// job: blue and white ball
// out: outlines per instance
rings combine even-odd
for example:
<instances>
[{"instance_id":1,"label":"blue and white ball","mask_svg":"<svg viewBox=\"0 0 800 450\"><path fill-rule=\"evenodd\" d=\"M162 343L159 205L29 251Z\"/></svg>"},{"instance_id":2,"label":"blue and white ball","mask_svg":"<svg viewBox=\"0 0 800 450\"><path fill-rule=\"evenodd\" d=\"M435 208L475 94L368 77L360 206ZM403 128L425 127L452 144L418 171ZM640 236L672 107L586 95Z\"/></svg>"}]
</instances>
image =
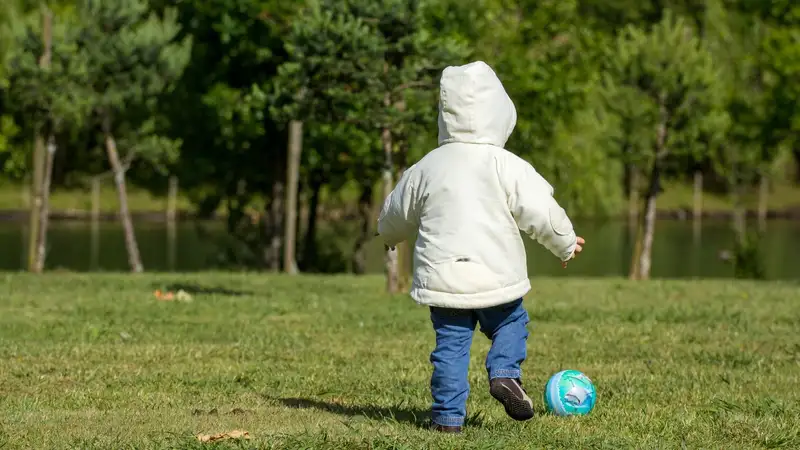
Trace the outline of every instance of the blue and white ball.
<instances>
[{"instance_id":1,"label":"blue and white ball","mask_svg":"<svg viewBox=\"0 0 800 450\"><path fill-rule=\"evenodd\" d=\"M564 370L553 375L548 382L545 389L544 397L544 401L548 411L559 416L585 415L593 410L596 400L596 393L595 388L592 382L586 375L579 371L575 370Z\"/></svg>"}]
</instances>

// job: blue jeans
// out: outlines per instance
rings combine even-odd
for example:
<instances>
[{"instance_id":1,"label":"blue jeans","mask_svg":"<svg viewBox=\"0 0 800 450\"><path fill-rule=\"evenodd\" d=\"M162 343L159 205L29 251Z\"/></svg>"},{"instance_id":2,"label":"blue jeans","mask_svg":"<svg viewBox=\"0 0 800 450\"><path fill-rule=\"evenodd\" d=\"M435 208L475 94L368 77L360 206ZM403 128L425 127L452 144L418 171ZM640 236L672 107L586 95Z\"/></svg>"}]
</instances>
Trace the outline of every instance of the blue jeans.
<instances>
[{"instance_id":1,"label":"blue jeans","mask_svg":"<svg viewBox=\"0 0 800 450\"><path fill-rule=\"evenodd\" d=\"M431 391L433 399L432 412L432 421L438 425L449 426L462 426L466 416L466 403L470 388L468 380L468 370L470 358L470 349L475 328L479 322L481 332L493 341L486 360L486 369L490 380L496 378L521 378L520 364L526 359L526 344L528 333L526 326L529 322L529 317L522 304L522 299L490 308L475 310L462 310L431 307L431 318L436 335L436 347L429 358L434 367L431 382Z\"/></svg>"}]
</instances>

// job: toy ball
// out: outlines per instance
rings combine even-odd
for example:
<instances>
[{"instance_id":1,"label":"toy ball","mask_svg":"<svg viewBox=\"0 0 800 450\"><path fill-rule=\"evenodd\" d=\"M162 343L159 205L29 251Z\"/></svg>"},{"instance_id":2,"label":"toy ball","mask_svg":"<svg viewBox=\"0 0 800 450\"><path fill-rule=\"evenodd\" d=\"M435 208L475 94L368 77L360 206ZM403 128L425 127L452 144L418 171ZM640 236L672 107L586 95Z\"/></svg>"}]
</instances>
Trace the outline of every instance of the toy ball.
<instances>
[{"instance_id":1,"label":"toy ball","mask_svg":"<svg viewBox=\"0 0 800 450\"><path fill-rule=\"evenodd\" d=\"M549 380L546 386L544 394L544 400L547 410L552 413L559 416L585 415L592 411L596 401L596 393L595 388L592 382L586 375L579 371L575 370L564 370L553 375Z\"/></svg>"}]
</instances>

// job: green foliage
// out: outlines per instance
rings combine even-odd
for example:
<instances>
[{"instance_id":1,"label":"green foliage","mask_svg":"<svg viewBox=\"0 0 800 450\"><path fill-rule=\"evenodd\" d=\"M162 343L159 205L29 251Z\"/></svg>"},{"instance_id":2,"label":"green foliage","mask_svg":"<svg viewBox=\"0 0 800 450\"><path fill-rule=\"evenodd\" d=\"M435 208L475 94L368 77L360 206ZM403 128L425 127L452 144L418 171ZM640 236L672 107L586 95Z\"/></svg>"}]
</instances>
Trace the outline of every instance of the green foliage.
<instances>
[{"instance_id":1,"label":"green foliage","mask_svg":"<svg viewBox=\"0 0 800 450\"><path fill-rule=\"evenodd\" d=\"M796 141L797 129L794 123L798 116L797 102L793 100L799 92L791 93L799 87L800 65L796 47L800 39L797 28L800 23L800 12L793 13L788 4L776 3L770 8L752 10L754 4L739 0L726 10L717 2L710 3L708 22L708 42L719 65L724 68L720 82L725 88L726 106L732 119L732 126L726 140L726 145L721 147L715 160L717 172L727 177L731 184L752 184L759 175L770 176L775 165Z\"/></svg>"},{"instance_id":2,"label":"green foliage","mask_svg":"<svg viewBox=\"0 0 800 450\"><path fill-rule=\"evenodd\" d=\"M18 128L12 116L7 114L6 107L8 103L7 93L8 83L8 66L21 16L20 7L16 1L8 0L0 10L0 174L5 174L16 178L25 170L24 158L20 158L20 152L15 152L10 141L18 134Z\"/></svg>"},{"instance_id":3,"label":"green foliage","mask_svg":"<svg viewBox=\"0 0 800 450\"><path fill-rule=\"evenodd\" d=\"M204 103L218 114L217 119L220 125L219 135L215 137L215 144L231 152L246 152L251 150L252 143L263 137L266 131L263 126L269 104L267 95L258 85L253 85L249 91L242 89L236 89L222 83L217 83L203 98Z\"/></svg>"},{"instance_id":4,"label":"green foliage","mask_svg":"<svg viewBox=\"0 0 800 450\"><path fill-rule=\"evenodd\" d=\"M661 21L647 31L630 26L620 34L607 59L609 76L605 83L608 109L617 116L621 124L621 139L627 146L624 158L637 165L650 164L657 158L686 154L701 158L722 141L727 131L729 121L724 108L724 92L719 83L719 73L711 54L690 25L683 19L668 12ZM665 121L666 135L664 154L656 154L656 128L660 121ZM644 129L653 134L648 138Z\"/></svg>"},{"instance_id":5,"label":"green foliage","mask_svg":"<svg viewBox=\"0 0 800 450\"><path fill-rule=\"evenodd\" d=\"M0 117L0 172L5 174L12 178L21 178L24 174L27 168L24 153L15 150L11 143L12 139L17 136L19 130L12 117L7 115L4 115Z\"/></svg>"},{"instance_id":6,"label":"green foliage","mask_svg":"<svg viewBox=\"0 0 800 450\"><path fill-rule=\"evenodd\" d=\"M573 215L605 214L620 201L619 163L611 160L612 143L608 138L615 128L595 96L600 71L600 52L608 38L587 28L579 20L577 2L517 0L513 2L486 2L486 20L477 25L491 40L477 42L479 55L495 68L518 109L517 126L508 143L508 148L528 160L554 185L559 199ZM523 17L519 11L527 11Z\"/></svg>"},{"instance_id":7,"label":"green foliage","mask_svg":"<svg viewBox=\"0 0 800 450\"><path fill-rule=\"evenodd\" d=\"M612 117L601 108L587 109L579 112L567 125L557 123L552 143L553 158L550 163L541 165L542 171L550 174L555 181L559 202L574 216L579 217L618 210L622 196L622 165L619 160L612 157L616 149L613 137L617 129L617 125Z\"/></svg>"},{"instance_id":8,"label":"green foliage","mask_svg":"<svg viewBox=\"0 0 800 450\"><path fill-rule=\"evenodd\" d=\"M54 130L67 158L56 159L55 186L83 185L85 177L107 170L100 131L106 119L134 183L156 192L164 192L167 173L179 176L181 189L204 214L225 206L231 213L231 233L247 229L246 246L262 246L281 230L263 215L254 222L250 210L267 212L285 177L286 125L290 119L304 120L304 146L300 172L301 200L321 191L326 206L348 206L373 186L385 164L380 129L391 130L395 168L408 167L436 146L437 80L443 67L481 59L494 67L517 106L518 122L507 148L528 160L555 186L558 198L574 216L614 214L622 201L623 169L642 169L656 157L657 126L665 116L667 128L663 176L668 184L697 170L705 172L706 185L722 197L735 186L745 196L757 178L784 175L788 166L800 164L800 6L796 1L710 0L473 0L306 0L294 3L281 0L48 0L55 17L52 67L44 71L38 66L42 50L42 1L6 0L0 10L0 171L16 180L27 177L35 130ZM265 251L260 247L247 249L257 261Z\"/></svg>"},{"instance_id":9,"label":"green foliage","mask_svg":"<svg viewBox=\"0 0 800 450\"><path fill-rule=\"evenodd\" d=\"M149 106L179 78L189 58L191 39L173 42L181 27L176 22L177 16L174 10L166 10L162 18L149 11L146 2L139 0L115 0L109 1L83 0L79 12L82 28L78 34L79 55L85 57L92 69L90 85L94 90L92 99L96 109L112 117L132 107Z\"/></svg>"},{"instance_id":10,"label":"green foliage","mask_svg":"<svg viewBox=\"0 0 800 450\"><path fill-rule=\"evenodd\" d=\"M142 0L82 0L78 8L79 27L76 33L77 50L74 55L83 60L89 69L87 99L96 118L105 131L121 138L120 143L129 146L124 149L128 161L138 156L157 165L167 164L176 159L179 142L170 141L164 137L158 137L157 105L160 97L171 90L181 75L190 57L191 38L176 39L180 30L176 11L168 9L160 16L148 10L148 4Z\"/></svg>"},{"instance_id":11,"label":"green foliage","mask_svg":"<svg viewBox=\"0 0 800 450\"><path fill-rule=\"evenodd\" d=\"M735 278L744 279L765 279L765 272L763 258L760 249L761 238L759 234L755 233L747 233L741 239L737 239L735 245L733 254L734 272Z\"/></svg>"},{"instance_id":12,"label":"green foliage","mask_svg":"<svg viewBox=\"0 0 800 450\"><path fill-rule=\"evenodd\" d=\"M0 169L12 178L22 179L30 167L28 155L31 143L20 138L31 136L37 131L59 133L67 129L80 127L88 113L86 100L87 68L84 60L77 56L72 17L67 14L53 18L51 34L53 43L49 67L45 69L39 66L44 52L43 31L43 15L53 13L37 3L18 2L10 4L4 15L11 23L0 24L0 33L4 42L2 58L5 71L0 76L0 87L6 79L9 83L4 90L0 89L0 103L3 107L2 125L0 129ZM57 10L62 11L61 5L56 3Z\"/></svg>"},{"instance_id":13,"label":"green foliage","mask_svg":"<svg viewBox=\"0 0 800 450\"><path fill-rule=\"evenodd\" d=\"M256 196L268 197L273 183L285 172L282 163L286 145L285 135L269 114L273 82L278 66L285 60L284 38L298 6L296 2L249 0L237 1L234 8L228 0L187 0L176 4L181 31L180 36L190 36L194 42L189 63L174 91L166 99L162 109L169 120L170 135L183 141L180 158L170 169L180 177L182 188L187 191L203 213L212 211L229 196L237 196L244 208ZM237 195L240 182L246 183L247 200ZM172 1L153 2L158 9L174 7Z\"/></svg>"},{"instance_id":14,"label":"green foliage","mask_svg":"<svg viewBox=\"0 0 800 450\"><path fill-rule=\"evenodd\" d=\"M418 144L412 152L418 157L421 147L430 143L412 138L419 135L435 136L436 79L446 65L462 63L468 51L459 36L434 33L426 21L426 11L434 12L433 17L442 12L438 0L412 1L386 0L379 2L360 0L337 1L320 0L311 2L307 9L295 23L287 40L288 61L280 67L275 84L275 106L272 111L276 120L286 121L289 117L304 119L311 131L314 160L319 164L337 166L345 152L357 181L370 185L376 178L382 159L377 143L380 129L387 126L391 130L401 158L407 158L409 142ZM332 135L344 132L350 133L350 142ZM334 126L339 121L345 126Z\"/></svg>"},{"instance_id":15,"label":"green foliage","mask_svg":"<svg viewBox=\"0 0 800 450\"><path fill-rule=\"evenodd\" d=\"M13 49L13 45L17 27L20 20L20 15L19 6L16 1L9 0L4 3L4 7L0 9L0 89L7 88L7 69L8 59Z\"/></svg>"},{"instance_id":16,"label":"green foliage","mask_svg":"<svg viewBox=\"0 0 800 450\"><path fill-rule=\"evenodd\" d=\"M363 110L371 105L377 82L376 74L382 69L381 59L386 49L385 44L364 19L332 8L333 4L313 1L299 20L295 21L286 42L288 61L280 66L275 82L275 105L273 113L277 120L287 121L291 118L300 118L308 122L332 123L338 121L363 122ZM341 1L334 4L341 6Z\"/></svg>"},{"instance_id":17,"label":"green foliage","mask_svg":"<svg viewBox=\"0 0 800 450\"><path fill-rule=\"evenodd\" d=\"M48 67L44 68L39 64L45 52L45 46L42 35L42 21L38 17L18 35L14 53L9 64L10 87L8 97L11 110L27 118L26 124L29 132L40 130L45 133L58 132L70 127L79 128L84 125L86 117L91 113L90 69L88 60L79 50L77 41L79 29L72 20L53 17L51 54Z\"/></svg>"}]
</instances>

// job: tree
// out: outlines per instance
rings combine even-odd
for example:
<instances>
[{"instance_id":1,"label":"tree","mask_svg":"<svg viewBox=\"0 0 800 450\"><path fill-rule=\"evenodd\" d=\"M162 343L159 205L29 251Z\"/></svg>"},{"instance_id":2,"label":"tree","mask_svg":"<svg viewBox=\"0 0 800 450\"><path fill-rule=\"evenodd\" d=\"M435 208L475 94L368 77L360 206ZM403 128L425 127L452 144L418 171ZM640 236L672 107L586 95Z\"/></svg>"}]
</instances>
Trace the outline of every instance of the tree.
<instances>
[{"instance_id":1,"label":"tree","mask_svg":"<svg viewBox=\"0 0 800 450\"><path fill-rule=\"evenodd\" d=\"M287 59L284 38L288 35L293 17L303 11L296 2L277 0L239 0L233 7L229 0L188 0L177 3L182 36L191 37L194 43L189 64L176 88L164 103L171 136L183 142L180 159L169 168L180 177L182 187L204 218L221 208L226 210L227 235L218 244L221 248L214 263L227 267L257 267L276 271L280 269L284 211L287 135L282 123L274 120L270 112L274 79L278 68ZM172 1L152 1L160 9L171 7Z\"/></svg>"},{"instance_id":2,"label":"tree","mask_svg":"<svg viewBox=\"0 0 800 450\"><path fill-rule=\"evenodd\" d=\"M621 197L620 187L621 169L619 161L611 157L613 124L605 114L596 94L603 55L601 51L609 38L589 28L580 16L577 1L544 1L517 0L510 2L487 1L485 19L476 26L493 39L478 41L478 55L495 67L518 110L517 125L507 145L509 150L530 161L555 188L561 203L575 214L606 214L615 209Z\"/></svg>"},{"instance_id":3,"label":"tree","mask_svg":"<svg viewBox=\"0 0 800 450\"><path fill-rule=\"evenodd\" d=\"M309 213L302 259L304 271L330 271L342 266L347 266L347 261L334 259L337 249L327 241L324 249L317 246L317 210L320 204L321 191L324 185L328 192L333 194L346 192L345 187L356 188L357 201L356 219L358 226L349 260L349 268L353 273L362 274L367 271L366 258L367 245L373 237L372 231L374 218L373 211L374 188L381 171L380 143L374 132L354 124L343 122L315 123L309 125L302 167L305 173L300 177L306 179L310 190Z\"/></svg>"},{"instance_id":4,"label":"tree","mask_svg":"<svg viewBox=\"0 0 800 450\"><path fill-rule=\"evenodd\" d=\"M14 110L29 119L28 124L36 135L34 158L35 175L32 183L34 198L31 209L29 261L29 270L39 273L44 269L46 253L46 240L48 225L50 188L57 145L57 136L68 128L76 129L81 127L88 112L86 101L87 68L84 60L77 56L72 24L67 20L54 22L52 12L43 7L41 28L29 26L20 34L11 60L9 72L10 84L9 98Z\"/></svg>"},{"instance_id":5,"label":"tree","mask_svg":"<svg viewBox=\"0 0 800 450\"><path fill-rule=\"evenodd\" d=\"M16 1L10 0L4 3L4 8L0 9L0 88L4 88L7 84L7 66L8 60L13 49L13 44L15 37L16 29L21 18L20 7Z\"/></svg>"},{"instance_id":6,"label":"tree","mask_svg":"<svg viewBox=\"0 0 800 450\"><path fill-rule=\"evenodd\" d=\"M388 0L377 2L362 0L337 1L322 0L310 4L309 9L295 25L289 43L290 60L282 69L282 88L293 100L289 102L295 109L292 117L304 117L311 127L314 123L329 124L339 121L352 124L362 129L379 131L383 161L384 197L393 187L396 159L400 160L401 169L405 167L408 140L423 122L430 128L435 101L435 83L440 72L447 64L459 62L466 51L460 43L446 36L435 36L424 20L424 8L435 2ZM362 188L361 205L362 215L367 213L366 202L371 200L373 158L353 159L354 164L365 169L357 170ZM388 249L386 261L387 290L394 293L398 290L397 252ZM363 238L358 238L357 246L363 245ZM424 106L412 109L411 104Z\"/></svg>"},{"instance_id":7,"label":"tree","mask_svg":"<svg viewBox=\"0 0 800 450\"><path fill-rule=\"evenodd\" d=\"M630 275L634 279L647 279L650 274L653 238L655 229L656 199L661 189L660 183L666 164L683 152L707 152L707 146L698 145L697 137L702 133L717 135L724 132L725 116L723 109L722 92L717 85L718 73L710 53L685 20L667 12L661 22L646 31L630 26L620 35L608 58L610 62L609 72L613 78L607 82L609 95L608 108L624 119L627 111L615 105L628 105L635 102L645 107L644 116L653 129L653 146L635 148L629 156L635 165L646 168L648 174L643 210L639 224Z\"/></svg>"},{"instance_id":8,"label":"tree","mask_svg":"<svg viewBox=\"0 0 800 450\"><path fill-rule=\"evenodd\" d=\"M0 11L0 173L20 172L19 167L23 163L18 152L12 153L10 141L19 131L17 126L12 117L7 114L7 99L5 93L8 87L8 72L9 62L21 18L20 6L14 1L8 1Z\"/></svg>"},{"instance_id":9,"label":"tree","mask_svg":"<svg viewBox=\"0 0 800 450\"><path fill-rule=\"evenodd\" d=\"M123 226L131 271L142 272L143 267L127 202L126 172L135 158L140 158L157 165L166 163L175 158L180 143L161 136L156 116L159 98L171 89L182 73L189 59L191 44L189 38L179 41L175 39L180 29L175 11L167 8L161 16L149 11L145 0L82 0L78 12L80 29L77 33L77 56L85 60L88 67L88 84L90 88L87 100L91 105L93 116L100 129L118 193L120 218Z\"/></svg>"},{"instance_id":10,"label":"tree","mask_svg":"<svg viewBox=\"0 0 800 450\"><path fill-rule=\"evenodd\" d=\"M363 0L352 0L348 2L335 2L338 8L344 8L357 17L363 17L382 39L383 55L379 60L382 66L370 76L377 81L368 96L371 108L367 109L366 123L369 127L379 129L384 160L383 179L383 198L387 197L394 186L394 180L407 166L407 152L410 137L421 130L432 126L431 113L435 108L413 107L409 105L435 105L436 84L443 69L448 65L463 64L469 53L468 48L458 36L446 33L438 33L427 21L427 11L436 10L437 0L385 0L378 2ZM385 258L386 289L393 294L401 289L397 250L387 248ZM410 253L406 243L405 254Z\"/></svg>"},{"instance_id":11,"label":"tree","mask_svg":"<svg viewBox=\"0 0 800 450\"><path fill-rule=\"evenodd\" d=\"M285 247L285 271L291 271L293 267L286 267L294 262L294 240L297 182L299 171L299 151L296 139L302 127L301 117L309 126L330 125L339 122L364 123L363 111L368 107L369 97L360 93L369 91L374 82L375 67L384 50L382 41L361 18L335 8L324 2L311 2L305 14L293 24L286 46L290 58L280 67L275 86L276 106L273 110L274 118L290 122L290 133L296 136L290 140L287 173L287 190ZM319 153L323 160L336 158L336 148L329 148L334 151Z\"/></svg>"},{"instance_id":12,"label":"tree","mask_svg":"<svg viewBox=\"0 0 800 450\"><path fill-rule=\"evenodd\" d=\"M762 226L766 215L766 205L769 182L776 164L791 148L796 139L798 129L794 123L800 111L795 100L800 92L800 55L796 50L798 43L793 28L800 23L800 7L793 6L788 2L772 3L768 8L749 2L733 2L727 11L717 2L710 2L708 22L709 33L707 38L716 58L725 69L719 81L726 88L725 95L726 107L733 121L723 145L718 148L715 168L727 181L734 209L733 226L736 238L733 246L736 250L734 272L737 277L760 277L763 273L758 256L758 237L747 231L743 195L755 185L759 184L759 201L758 214Z\"/></svg>"}]
</instances>

